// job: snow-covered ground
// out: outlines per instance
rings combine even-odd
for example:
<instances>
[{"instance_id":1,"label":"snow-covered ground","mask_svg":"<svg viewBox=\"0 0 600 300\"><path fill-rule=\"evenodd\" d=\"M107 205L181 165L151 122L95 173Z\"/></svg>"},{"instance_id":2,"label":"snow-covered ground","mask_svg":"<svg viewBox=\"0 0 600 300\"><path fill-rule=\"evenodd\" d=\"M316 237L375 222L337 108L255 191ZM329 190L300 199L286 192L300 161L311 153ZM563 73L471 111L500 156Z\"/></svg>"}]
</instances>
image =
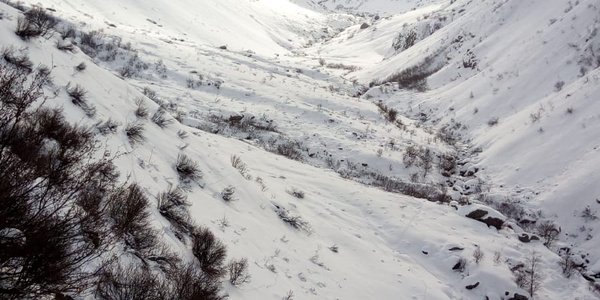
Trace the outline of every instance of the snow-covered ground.
<instances>
[{"instance_id":1,"label":"snow-covered ground","mask_svg":"<svg viewBox=\"0 0 600 300\"><path fill-rule=\"evenodd\" d=\"M102 43L123 39L114 59L108 59L105 47L90 57L90 51L64 52L55 48L59 35L24 42L13 34L18 11L0 3L0 45L26 51L35 63L50 65L59 92L47 105L63 107L70 121L91 125L109 118L121 124L117 134L98 137L112 153L121 153L117 160L121 173L142 186L152 196L179 182L174 163L181 152L198 161L204 178L188 191L191 215L197 223L208 226L228 245L229 257L248 257L252 282L240 287L225 285L231 299L283 299L291 290L297 299L508 299L516 293L528 294L515 284L512 269L534 253L540 254L543 282L535 299L597 299L582 276L563 277L555 247L547 248L540 242L523 243L517 238L523 230L511 222L499 230L464 216L478 208L504 219L492 206L504 199L518 200L529 211L543 210L543 218L552 218L563 228L557 246L573 244L573 250L591 260L587 271L599 273L599 221L579 217L586 205L600 211L597 171L600 166L600 126L598 50L598 5L592 1L569 2L525 1L319 1L320 6L308 1L267 0L253 1L125 1L47 0L42 5L83 31L103 30L96 38ZM146 142L131 145L122 129L135 120L136 99L142 99L154 112L162 102L180 120L163 129L145 120ZM404 183L432 186L467 205L458 207L385 191L386 186L366 184L377 180L374 173ZM392 84L376 85L368 91L364 86L420 63L432 56L427 67L437 70L428 80L428 92L398 89ZM98 108L95 118L89 118L69 101L63 87L70 82L87 88L89 101ZM170 246L185 257L192 258L189 247L175 237L166 219L153 210L153 223ZM407 148L430 149L435 167L429 172L406 164ZM455 155L461 163L456 171L481 169L477 174L443 176L437 164L441 155ZM449 145L438 133L444 124L457 124L463 140ZM279 219L278 213L283 210L308 222L308 230L296 230ZM386 120L376 105L378 101L400 112L397 123ZM232 155L239 156L247 166L245 177L230 164ZM276 153L286 144L299 151L294 161ZM235 201L223 202L220 192L230 185L235 187ZM348 11L382 14L382 18L348 15ZM251 129L230 123L231 117L242 117ZM403 47L410 30L416 33L414 45ZM452 270L461 257L467 260L465 270ZM480 247L484 258L476 263L472 253ZM88 67L81 73L72 68L83 61ZM464 190L476 185L484 185L477 194ZM293 190L304 191L302 200L291 195ZM492 118L498 118L498 125L487 125ZM133 65L131 73L123 72L126 65ZM584 74L579 70L590 61ZM190 133L181 139L180 131Z\"/></svg>"}]
</instances>

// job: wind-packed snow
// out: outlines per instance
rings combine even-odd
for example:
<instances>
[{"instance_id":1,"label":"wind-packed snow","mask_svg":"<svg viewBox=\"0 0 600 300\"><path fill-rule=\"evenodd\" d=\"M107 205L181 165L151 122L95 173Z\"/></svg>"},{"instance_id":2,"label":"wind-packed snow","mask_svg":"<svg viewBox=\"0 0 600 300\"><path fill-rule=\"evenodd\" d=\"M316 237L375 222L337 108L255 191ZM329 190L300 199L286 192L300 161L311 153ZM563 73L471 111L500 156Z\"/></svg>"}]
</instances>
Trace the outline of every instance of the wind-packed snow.
<instances>
[{"instance_id":1,"label":"wind-packed snow","mask_svg":"<svg viewBox=\"0 0 600 300\"><path fill-rule=\"evenodd\" d=\"M181 152L198 161L204 178L189 190L193 220L212 229L227 245L230 258L248 257L252 281L240 287L225 284L231 299L283 299L291 290L297 299L504 299L528 293L516 285L511 269L535 253L541 256L543 281L535 299L597 299L588 282L578 274L566 279L561 272L556 247L568 245L589 260L589 270L599 274L600 222L579 217L586 206L600 212L599 172L600 168L600 73L599 46L600 8L595 1L458 1L360 1L218 0L132 1L45 0L42 5L84 31L99 30L107 37L121 37L147 66L128 79L120 72L130 56L109 60L55 49L57 36L25 42L13 35L18 11L0 2L0 45L26 51L34 63L49 65L59 93L46 104L63 108L70 121L90 125L109 118L122 124L117 134L97 138L116 159L123 175L140 184L151 197L179 182L174 163ZM522 243L518 238L523 229L511 222L500 230L464 216L480 208L495 217L504 217L483 199L469 199L462 205L431 202L371 186L371 173L436 186L455 179L455 188L447 191L454 201L472 195L465 190L485 182L485 197L518 200L529 212L541 209L544 218L554 219L562 228L558 246L549 249L540 242ZM465 168L481 170L476 176L447 179L437 170L424 173L416 166L406 167L404 150L412 146L429 148L436 156L458 152L477 154L464 158ZM141 97L154 113L160 100L181 113L181 119L163 130L148 120L143 144L131 145L121 128L135 120L135 101ZM404 69L421 63L430 56L434 70L425 92L399 89L392 84L363 88L373 81L380 81ZM92 120L69 101L63 86L76 83L88 89L88 98L98 109ZM215 119L243 116L275 127L257 134L217 126ZM153 223L168 245L191 260L190 248L175 237L166 220L153 210ZM466 139L455 147L441 141L436 129L449 122L461 123L459 133ZM300 143L304 155L296 161L271 152L283 140ZM279 219L278 211L301 217L309 227L298 231ZM398 110L401 126L385 119L376 105L378 101ZM393 48L399 34L416 31L414 46ZM231 165L231 156L239 156L249 169L245 177ZM223 202L220 192L230 185L235 187L235 201ZM468 261L464 271L451 270L462 257ZM472 256L478 246L485 255L478 264ZM83 61L88 67L81 73L72 68ZM464 67L472 52L476 67ZM305 192L301 200L290 194L294 189ZM379 14L383 17L351 15L346 12ZM147 97L150 90L156 92L155 102ZM187 138L178 137L180 130L189 133ZM499 124L487 125L495 117Z\"/></svg>"}]
</instances>

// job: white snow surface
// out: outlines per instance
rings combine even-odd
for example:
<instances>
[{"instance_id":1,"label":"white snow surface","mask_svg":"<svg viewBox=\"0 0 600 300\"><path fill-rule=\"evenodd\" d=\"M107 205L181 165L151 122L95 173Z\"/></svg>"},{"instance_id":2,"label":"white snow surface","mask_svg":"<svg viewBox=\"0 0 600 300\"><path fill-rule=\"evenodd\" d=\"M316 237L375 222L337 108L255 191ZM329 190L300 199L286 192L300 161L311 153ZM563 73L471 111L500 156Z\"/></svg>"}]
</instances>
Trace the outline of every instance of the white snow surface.
<instances>
[{"instance_id":1,"label":"white snow surface","mask_svg":"<svg viewBox=\"0 0 600 300\"><path fill-rule=\"evenodd\" d=\"M579 274L567 279L561 273L558 255L538 242L523 243L518 240L519 227L498 230L464 216L469 210L480 208L501 215L482 203L456 208L394 193L341 177L320 158L330 157L396 178L408 179L417 169L404 167L402 152L387 148L391 140L401 149L411 145L431 147L437 154L454 151L436 138L434 129L453 120L466 126L460 133L474 146L482 149L471 164L478 167L491 193L520 200L527 209L541 209L545 217L555 219L562 228L559 245L568 245L587 255L592 267L600 260L599 220L584 221L579 215L585 206L600 212L600 96L600 71L594 60L581 75L581 61L599 49L600 5L595 0L569 1L516 0L488 1L359 1L211 0L138 1L130 0L46 0L41 4L84 30L102 30L108 36L118 36L130 44L150 67L131 79L118 76L123 59L107 62L80 52L72 54L55 49L56 36L24 42L13 34L18 11L0 2L0 46L26 50L33 62L51 66L55 85L82 84L99 113L92 120L70 102L63 88L47 105L62 107L70 121L90 125L109 118L122 124L118 134L97 137L112 154L122 153L116 161L123 175L142 185L151 198L179 180L173 164L181 152L199 162L204 178L189 191L193 220L212 229L227 245L230 258L248 257L252 282L240 287L224 284L231 299L281 299L291 290L297 299L506 299L505 292L527 294L515 284L510 268L535 252L542 256L543 283L535 299L599 299ZM250 115L272 120L284 136L302 142L312 156L302 163L265 151L256 141L236 134L215 134L201 130L211 115L236 115ZM175 122L164 130L146 120L146 142L131 146L121 127L134 120L135 99L141 96L154 111L159 107L140 92L147 87L157 92L158 96L186 114L182 122ZM382 79L421 62L433 53L441 68L428 81L429 91L419 92L398 89L391 85L374 88L361 97L351 97L363 84ZM429 35L420 35L415 45L401 52L391 48L395 37L406 28L431 28L437 19L442 27ZM192 257L189 246L180 242L157 211L153 211L153 224L172 248L188 259ZM308 221L311 232L297 231L280 220L275 212L275 204ZM405 131L384 120L374 103L380 101L399 110ZM186 84L197 73L207 80L222 81L220 89L208 85L190 89ZM251 179L246 178L230 165L231 155L238 155L247 164ZM236 186L236 201L225 203L219 193L228 185ZM476 69L463 67L467 49L474 52L478 61ZM358 68L344 70L320 66L318 59ZM166 77L157 76L152 66L161 59L167 67ZM465 273L451 270L461 256L468 261ZM437 173L425 175L421 182L441 182L445 179ZM479 246L486 255L476 264L471 253ZM382 18L348 15L347 11L382 14ZM289 192L293 188L306 192L304 199L293 198ZM72 68L83 61L88 65L84 72L74 72ZM430 118L424 125L415 120L423 112ZM180 139L177 131L188 131L189 137ZM486 123L497 116L498 124L491 127ZM479 286L471 291L464 287L478 282ZM328 249L336 244L338 254ZM219 225L226 218L229 226ZM371 27L359 29L364 22Z\"/></svg>"}]
</instances>

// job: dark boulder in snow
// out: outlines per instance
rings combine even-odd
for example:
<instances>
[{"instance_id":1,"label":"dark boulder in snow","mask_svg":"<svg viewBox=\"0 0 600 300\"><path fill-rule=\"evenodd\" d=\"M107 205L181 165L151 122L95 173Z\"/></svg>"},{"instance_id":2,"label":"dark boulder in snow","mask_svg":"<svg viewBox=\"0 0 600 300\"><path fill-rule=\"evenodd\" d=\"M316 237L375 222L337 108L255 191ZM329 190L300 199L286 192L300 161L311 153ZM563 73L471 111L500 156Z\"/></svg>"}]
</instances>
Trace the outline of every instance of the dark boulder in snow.
<instances>
[{"instance_id":1,"label":"dark boulder in snow","mask_svg":"<svg viewBox=\"0 0 600 300\"><path fill-rule=\"evenodd\" d=\"M475 284L468 285L465 287L467 290L471 290L477 288L479 286L480 282L476 282Z\"/></svg>"},{"instance_id":2,"label":"dark boulder in snow","mask_svg":"<svg viewBox=\"0 0 600 300\"><path fill-rule=\"evenodd\" d=\"M361 29L366 29L370 27L370 25L366 23L363 23L360 28Z\"/></svg>"},{"instance_id":3,"label":"dark boulder in snow","mask_svg":"<svg viewBox=\"0 0 600 300\"><path fill-rule=\"evenodd\" d=\"M536 241L540 238L535 235L531 235L524 233L517 238L522 242L524 243L528 243L532 241Z\"/></svg>"},{"instance_id":4,"label":"dark boulder in snow","mask_svg":"<svg viewBox=\"0 0 600 300\"><path fill-rule=\"evenodd\" d=\"M472 211L466 215L466 217L471 218L484 223L490 227L494 227L499 230L501 229L504 223L504 220L498 217L490 216L488 216L488 211L487 211L483 209L479 208Z\"/></svg>"}]
</instances>

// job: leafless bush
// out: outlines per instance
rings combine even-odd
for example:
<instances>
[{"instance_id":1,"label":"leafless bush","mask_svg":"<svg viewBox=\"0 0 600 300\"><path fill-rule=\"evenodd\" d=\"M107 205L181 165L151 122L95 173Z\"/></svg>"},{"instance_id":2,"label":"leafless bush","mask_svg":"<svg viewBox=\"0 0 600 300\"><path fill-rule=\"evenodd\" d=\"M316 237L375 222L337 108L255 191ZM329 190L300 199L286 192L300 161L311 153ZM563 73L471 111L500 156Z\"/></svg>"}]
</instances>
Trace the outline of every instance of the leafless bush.
<instances>
[{"instance_id":1,"label":"leafless bush","mask_svg":"<svg viewBox=\"0 0 600 300\"><path fill-rule=\"evenodd\" d=\"M514 269L513 272L515 276L515 281L518 286L528 291L531 297L534 297L536 293L541 286L542 280L543 279L542 274L539 273L540 262L540 258L537 253L533 252L527 259L526 263L517 268Z\"/></svg>"},{"instance_id":2,"label":"leafless bush","mask_svg":"<svg viewBox=\"0 0 600 300\"><path fill-rule=\"evenodd\" d=\"M105 198L104 188L110 188L116 177L102 170L113 170L111 160L96 161L94 136L89 129L69 124L60 110L40 107L39 103L45 99L44 88L48 82L49 72L31 72L0 62L0 165L0 228L4 229L0 237L0 294L10 299L42 299L85 289L90 282L92 269L82 267L96 258L105 247L85 229L93 228L95 217L102 218L102 212L94 215L77 205L87 198L98 198L101 203Z\"/></svg>"},{"instance_id":3,"label":"leafless bush","mask_svg":"<svg viewBox=\"0 0 600 300\"><path fill-rule=\"evenodd\" d=\"M233 167L239 171L239 173L243 175L245 177L248 172L247 165L244 163L240 157L236 155L232 155L231 158L230 157L232 167Z\"/></svg>"},{"instance_id":4,"label":"leafless bush","mask_svg":"<svg viewBox=\"0 0 600 300\"><path fill-rule=\"evenodd\" d=\"M298 188L293 187L286 191L289 193L289 194L299 199L303 199L305 196L305 195L304 191L298 189Z\"/></svg>"},{"instance_id":5,"label":"leafless bush","mask_svg":"<svg viewBox=\"0 0 600 300\"><path fill-rule=\"evenodd\" d=\"M61 50L62 51L72 52L72 53L76 51L76 48L74 44L69 41L65 40L57 40L55 44L57 49Z\"/></svg>"},{"instance_id":6,"label":"leafless bush","mask_svg":"<svg viewBox=\"0 0 600 300\"><path fill-rule=\"evenodd\" d=\"M221 193L221 197L224 201L228 202L236 200L235 196L235 187L230 185L226 187L225 187Z\"/></svg>"},{"instance_id":7,"label":"leafless bush","mask_svg":"<svg viewBox=\"0 0 600 300\"><path fill-rule=\"evenodd\" d=\"M119 123L109 118L109 119L103 122L99 121L96 125L96 127L101 134L105 135L110 134L114 134L118 131Z\"/></svg>"},{"instance_id":8,"label":"leafless bush","mask_svg":"<svg viewBox=\"0 0 600 300\"><path fill-rule=\"evenodd\" d=\"M148 117L149 113L147 106L144 103L144 102L143 98L139 98L135 100L136 105L136 109L134 112L136 116L137 117L141 119L145 119Z\"/></svg>"},{"instance_id":9,"label":"leafless bush","mask_svg":"<svg viewBox=\"0 0 600 300\"><path fill-rule=\"evenodd\" d=\"M144 266L138 267L133 265L127 266L123 266L115 263L106 268L100 273L96 289L96 295L99 299L108 300L150 299L154 300L163 299L167 299L169 290L168 283L157 274L153 273L149 268Z\"/></svg>"},{"instance_id":10,"label":"leafless bush","mask_svg":"<svg viewBox=\"0 0 600 300\"><path fill-rule=\"evenodd\" d=\"M292 290L289 290L287 294L281 299L285 300L294 300L294 294Z\"/></svg>"},{"instance_id":11,"label":"leafless bush","mask_svg":"<svg viewBox=\"0 0 600 300\"><path fill-rule=\"evenodd\" d=\"M310 224L300 216L290 214L288 210L281 206L274 204L274 209L280 219L292 227L296 229L305 231L309 233L311 232Z\"/></svg>"},{"instance_id":12,"label":"leafless bush","mask_svg":"<svg viewBox=\"0 0 600 300\"><path fill-rule=\"evenodd\" d=\"M494 117L490 119L487 124L491 127L492 127L498 124L499 123L499 119L498 117Z\"/></svg>"},{"instance_id":13,"label":"leafless bush","mask_svg":"<svg viewBox=\"0 0 600 300\"><path fill-rule=\"evenodd\" d=\"M192 237L192 252L199 262L201 268L209 278L218 278L224 275L226 271L224 264L226 256L226 246L207 228L199 227L194 230Z\"/></svg>"},{"instance_id":14,"label":"leafless bush","mask_svg":"<svg viewBox=\"0 0 600 300\"><path fill-rule=\"evenodd\" d=\"M139 75L142 70L147 70L149 67L149 65L141 60L137 53L133 55L129 59L125 64L119 71L120 75L126 78L131 78Z\"/></svg>"},{"instance_id":15,"label":"leafless bush","mask_svg":"<svg viewBox=\"0 0 600 300\"><path fill-rule=\"evenodd\" d=\"M229 280L231 284L235 286L239 286L244 284L250 282L251 277L248 271L248 260L245 258L241 258L243 259L232 260L228 263L227 267L229 275Z\"/></svg>"},{"instance_id":16,"label":"leafless bush","mask_svg":"<svg viewBox=\"0 0 600 300\"><path fill-rule=\"evenodd\" d=\"M479 264L482 259L483 259L484 255L484 254L480 247L478 246L477 246L473 253L473 257L476 264Z\"/></svg>"},{"instance_id":17,"label":"leafless bush","mask_svg":"<svg viewBox=\"0 0 600 300\"><path fill-rule=\"evenodd\" d=\"M195 181L202 178L202 173L199 168L198 163L193 160L184 154L179 154L177 158L176 166L175 166L181 180L186 181Z\"/></svg>"},{"instance_id":18,"label":"leafless bush","mask_svg":"<svg viewBox=\"0 0 600 300\"><path fill-rule=\"evenodd\" d=\"M539 236L540 235L544 240L544 245L548 247L550 247L554 241L555 241L558 236L560 232L555 223L549 220L547 220L539 223L536 229Z\"/></svg>"},{"instance_id":19,"label":"leafless bush","mask_svg":"<svg viewBox=\"0 0 600 300\"><path fill-rule=\"evenodd\" d=\"M451 269L457 272L464 273L464 272L466 269L467 261L466 259L461 257L455 264Z\"/></svg>"},{"instance_id":20,"label":"leafless bush","mask_svg":"<svg viewBox=\"0 0 600 300\"><path fill-rule=\"evenodd\" d=\"M117 192L113 194L109 200L109 214L113 221L113 231L118 237L122 238L127 246L144 254L153 249L157 243L157 239L156 234L150 226L149 219L150 214L148 208L150 203L139 185L132 184L127 187L120 188Z\"/></svg>"},{"instance_id":21,"label":"leafless bush","mask_svg":"<svg viewBox=\"0 0 600 300\"><path fill-rule=\"evenodd\" d=\"M222 291L221 283L218 278L212 277L198 268L193 264L186 264L178 267L175 271L168 274L168 279L170 280L171 284L170 292L171 296L165 299L174 300L224 300L228 297L223 295Z\"/></svg>"},{"instance_id":22,"label":"leafless bush","mask_svg":"<svg viewBox=\"0 0 600 300\"><path fill-rule=\"evenodd\" d=\"M96 113L96 109L93 105L88 103L86 95L87 95L87 92L82 86L78 85L71 87L67 84L67 92L73 104L81 108L85 113L89 117L94 117Z\"/></svg>"},{"instance_id":23,"label":"leafless bush","mask_svg":"<svg viewBox=\"0 0 600 300\"><path fill-rule=\"evenodd\" d=\"M172 123L173 123L173 120L169 119L166 110L162 108L159 108L153 115L151 118L152 122L159 126L161 128L165 128Z\"/></svg>"},{"instance_id":24,"label":"leafless bush","mask_svg":"<svg viewBox=\"0 0 600 300\"><path fill-rule=\"evenodd\" d=\"M125 132L131 144L141 143L146 140L145 139L144 132L145 129L143 123L137 122L127 123L125 130Z\"/></svg>"},{"instance_id":25,"label":"leafless bush","mask_svg":"<svg viewBox=\"0 0 600 300\"><path fill-rule=\"evenodd\" d=\"M277 153L286 157L293 160L298 160L298 161L302 160L303 156L302 154L303 146L300 141L286 140L279 144L278 144L276 149Z\"/></svg>"},{"instance_id":26,"label":"leafless bush","mask_svg":"<svg viewBox=\"0 0 600 300\"><path fill-rule=\"evenodd\" d=\"M171 188L168 190L157 195L157 204L159 213L169 221L173 227L175 232L179 239L183 239L183 234L190 234L193 230L193 225L187 207L190 205L183 190L179 188Z\"/></svg>"},{"instance_id":27,"label":"leafless bush","mask_svg":"<svg viewBox=\"0 0 600 300\"><path fill-rule=\"evenodd\" d=\"M586 206L583 210L581 214L581 216L584 220L589 221L593 221L598 219L598 216L596 215L596 211L594 211L589 207L591 206Z\"/></svg>"},{"instance_id":28,"label":"leafless bush","mask_svg":"<svg viewBox=\"0 0 600 300\"><path fill-rule=\"evenodd\" d=\"M75 71L80 72L84 71L87 67L85 63L83 62L81 62L81 63L74 67Z\"/></svg>"},{"instance_id":29,"label":"leafless bush","mask_svg":"<svg viewBox=\"0 0 600 300\"><path fill-rule=\"evenodd\" d=\"M347 65L340 63L332 63L325 65L329 68L334 69L340 69L350 71L352 72L358 70L359 68L359 67L352 65Z\"/></svg>"},{"instance_id":30,"label":"leafless bush","mask_svg":"<svg viewBox=\"0 0 600 300\"><path fill-rule=\"evenodd\" d=\"M22 53L19 55L15 54L15 49L12 47L7 47L2 50L2 56L5 62L10 64L18 69L23 70L29 73L33 72L33 64L30 60L25 49L20 49L18 52Z\"/></svg>"},{"instance_id":31,"label":"leafless bush","mask_svg":"<svg viewBox=\"0 0 600 300\"><path fill-rule=\"evenodd\" d=\"M17 27L15 33L24 40L27 40L31 38L41 36L45 36L49 34L51 30L55 28L58 23L57 19L50 15L41 7L36 6L24 13L24 17L19 17L17 21Z\"/></svg>"},{"instance_id":32,"label":"leafless bush","mask_svg":"<svg viewBox=\"0 0 600 300\"><path fill-rule=\"evenodd\" d=\"M576 265L572 258L572 257L569 253L565 253L561 255L561 259L559 263L560 266L562 270L563 274L566 278L570 278L576 270Z\"/></svg>"}]
</instances>

